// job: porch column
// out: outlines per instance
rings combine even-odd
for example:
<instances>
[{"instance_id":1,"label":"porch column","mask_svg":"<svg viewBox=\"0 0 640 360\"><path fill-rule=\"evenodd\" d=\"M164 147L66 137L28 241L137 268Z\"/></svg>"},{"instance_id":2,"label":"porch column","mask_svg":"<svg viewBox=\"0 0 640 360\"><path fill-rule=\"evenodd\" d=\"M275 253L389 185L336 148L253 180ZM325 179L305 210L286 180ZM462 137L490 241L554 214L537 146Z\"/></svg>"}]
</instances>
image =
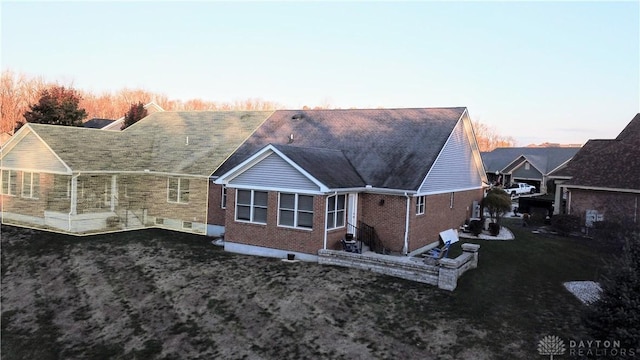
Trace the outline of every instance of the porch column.
<instances>
[{"instance_id":1,"label":"porch column","mask_svg":"<svg viewBox=\"0 0 640 360\"><path fill-rule=\"evenodd\" d=\"M70 199L70 215L76 215L77 213L77 182L78 175L72 176L71 180Z\"/></svg>"},{"instance_id":2,"label":"porch column","mask_svg":"<svg viewBox=\"0 0 640 360\"><path fill-rule=\"evenodd\" d=\"M111 184L110 210L114 212L117 205L118 200L117 193L118 189L117 188L117 175L112 175Z\"/></svg>"},{"instance_id":3,"label":"porch column","mask_svg":"<svg viewBox=\"0 0 640 360\"><path fill-rule=\"evenodd\" d=\"M553 214L555 215L560 214L560 210L562 203L562 198L563 188L561 184L564 182L557 180L555 180L556 185L555 189L554 208Z\"/></svg>"}]
</instances>

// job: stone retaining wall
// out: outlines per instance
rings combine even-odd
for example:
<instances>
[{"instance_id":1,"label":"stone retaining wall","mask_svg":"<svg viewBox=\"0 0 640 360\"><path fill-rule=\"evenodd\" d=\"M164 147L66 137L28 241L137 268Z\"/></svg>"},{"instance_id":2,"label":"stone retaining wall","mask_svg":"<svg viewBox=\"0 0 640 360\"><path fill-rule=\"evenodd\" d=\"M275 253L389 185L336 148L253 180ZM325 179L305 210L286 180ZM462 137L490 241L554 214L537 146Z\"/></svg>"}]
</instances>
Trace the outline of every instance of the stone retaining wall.
<instances>
[{"instance_id":1,"label":"stone retaining wall","mask_svg":"<svg viewBox=\"0 0 640 360\"><path fill-rule=\"evenodd\" d=\"M420 258L384 256L376 254L359 254L333 250L318 250L318 262L321 264L334 265L361 269L414 281L435 285L442 289L453 291L457 286L457 280L466 271L477 267L479 245L466 243L462 244L463 254L454 259L443 258L436 264L427 264Z\"/></svg>"}]
</instances>

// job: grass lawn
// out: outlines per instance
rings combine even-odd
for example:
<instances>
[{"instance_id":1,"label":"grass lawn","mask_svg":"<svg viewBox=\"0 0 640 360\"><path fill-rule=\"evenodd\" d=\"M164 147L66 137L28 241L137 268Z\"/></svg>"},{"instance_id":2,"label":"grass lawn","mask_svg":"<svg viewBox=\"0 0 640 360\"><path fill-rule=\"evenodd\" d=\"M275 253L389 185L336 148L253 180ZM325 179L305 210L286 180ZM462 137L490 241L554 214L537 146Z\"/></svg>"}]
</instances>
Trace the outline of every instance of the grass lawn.
<instances>
[{"instance_id":1,"label":"grass lawn","mask_svg":"<svg viewBox=\"0 0 640 360\"><path fill-rule=\"evenodd\" d=\"M545 335L556 335L566 339L587 338L579 316L585 306L561 286L567 280L597 280L604 262L614 250L593 240L534 234L514 220L504 219L517 238L512 241L471 241L480 244L479 267L464 274L453 293L435 287L360 270L305 263L288 263L273 259L229 254L210 244L210 238L154 229L81 238L6 226L2 226L1 251L2 359L149 359L272 358L276 359L323 358L365 359L376 358L421 359L538 359L537 343ZM461 253L458 242L451 254Z\"/></svg>"}]
</instances>

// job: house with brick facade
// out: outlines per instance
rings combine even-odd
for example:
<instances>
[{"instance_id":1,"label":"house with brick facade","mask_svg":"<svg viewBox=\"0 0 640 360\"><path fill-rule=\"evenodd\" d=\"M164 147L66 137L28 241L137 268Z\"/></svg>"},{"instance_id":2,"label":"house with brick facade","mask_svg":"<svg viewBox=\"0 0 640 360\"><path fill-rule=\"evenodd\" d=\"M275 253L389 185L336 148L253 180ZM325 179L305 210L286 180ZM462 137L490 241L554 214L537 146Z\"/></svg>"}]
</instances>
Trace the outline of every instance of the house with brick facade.
<instances>
[{"instance_id":1,"label":"house with brick facade","mask_svg":"<svg viewBox=\"0 0 640 360\"><path fill-rule=\"evenodd\" d=\"M596 221L607 221L634 226L640 225L640 114L637 114L615 139L597 139L588 141L570 162L552 173L551 177L555 179L557 184L555 198L555 213L563 213L576 215L581 218L582 225L588 228L593 226Z\"/></svg>"},{"instance_id":2,"label":"house with brick facade","mask_svg":"<svg viewBox=\"0 0 640 360\"><path fill-rule=\"evenodd\" d=\"M209 176L272 112L256 111L236 112L232 111L167 112L157 111L122 131L106 131L98 129L37 124L25 124L2 149L0 157L0 194L3 223L76 234L91 234L101 232L156 227L203 234L221 232L216 226L208 226Z\"/></svg>"},{"instance_id":3,"label":"house with brick facade","mask_svg":"<svg viewBox=\"0 0 640 360\"><path fill-rule=\"evenodd\" d=\"M467 108L446 108L345 110L277 110L212 174L209 195L209 205L220 208L217 212L210 209L211 220L224 224L224 246L226 251L283 258L292 253L301 260L315 261L320 249L341 249L341 240L348 234L354 234L357 240L367 236L378 251L409 255L423 251L439 240L439 233L450 228L456 229L474 214L483 195L486 177Z\"/></svg>"}]
</instances>

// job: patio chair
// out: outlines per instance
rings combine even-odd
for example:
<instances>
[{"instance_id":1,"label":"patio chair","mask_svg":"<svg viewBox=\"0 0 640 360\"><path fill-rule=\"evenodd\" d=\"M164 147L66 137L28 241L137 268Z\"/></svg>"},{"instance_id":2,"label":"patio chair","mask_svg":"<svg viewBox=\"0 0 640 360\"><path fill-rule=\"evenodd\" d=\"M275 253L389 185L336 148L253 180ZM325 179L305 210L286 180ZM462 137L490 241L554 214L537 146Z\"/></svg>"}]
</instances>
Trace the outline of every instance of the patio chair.
<instances>
[{"instance_id":1,"label":"patio chair","mask_svg":"<svg viewBox=\"0 0 640 360\"><path fill-rule=\"evenodd\" d=\"M447 241L441 248L435 248L430 250L427 254L427 259L437 261L447 256L451 243L451 241Z\"/></svg>"},{"instance_id":2,"label":"patio chair","mask_svg":"<svg viewBox=\"0 0 640 360\"><path fill-rule=\"evenodd\" d=\"M345 240L344 237L341 241L343 248L344 251L348 252L357 253L361 253L361 251L357 244L358 243L354 240Z\"/></svg>"}]
</instances>

